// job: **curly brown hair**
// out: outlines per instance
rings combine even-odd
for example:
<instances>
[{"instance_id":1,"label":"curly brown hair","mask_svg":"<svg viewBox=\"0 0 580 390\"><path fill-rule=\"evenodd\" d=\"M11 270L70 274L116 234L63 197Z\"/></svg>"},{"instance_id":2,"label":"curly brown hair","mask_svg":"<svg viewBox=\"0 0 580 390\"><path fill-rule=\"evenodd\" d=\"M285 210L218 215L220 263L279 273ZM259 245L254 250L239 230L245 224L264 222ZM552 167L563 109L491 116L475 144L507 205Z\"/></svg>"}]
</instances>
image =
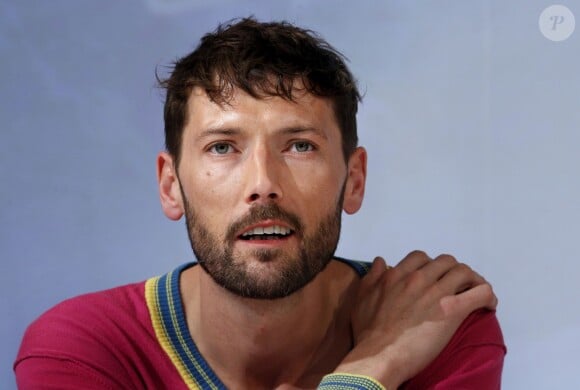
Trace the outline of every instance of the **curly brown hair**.
<instances>
[{"instance_id":1,"label":"curly brown hair","mask_svg":"<svg viewBox=\"0 0 580 390\"><path fill-rule=\"evenodd\" d=\"M345 63L345 57L312 31L297 27L287 22L262 23L252 18L244 18L219 25L214 32L206 34L193 52L175 62L170 76L165 80L158 79L159 85L166 90L164 113L166 150L175 158L176 167L179 163L183 130L187 121L187 103L193 87L201 87L211 100L219 104L228 104L236 87L254 97L275 96L294 101L293 89L297 89L297 83L309 93L330 99L341 132L344 157L347 161L358 144L356 117L358 103L361 99L355 80Z\"/></svg>"}]
</instances>

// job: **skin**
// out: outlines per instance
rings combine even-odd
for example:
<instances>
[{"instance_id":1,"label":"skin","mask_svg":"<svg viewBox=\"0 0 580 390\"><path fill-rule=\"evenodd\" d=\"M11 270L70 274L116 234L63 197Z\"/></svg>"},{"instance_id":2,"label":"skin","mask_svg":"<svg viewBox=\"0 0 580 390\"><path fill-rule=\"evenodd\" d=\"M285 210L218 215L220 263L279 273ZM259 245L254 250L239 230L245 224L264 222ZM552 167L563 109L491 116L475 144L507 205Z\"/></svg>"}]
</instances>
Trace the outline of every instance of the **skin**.
<instances>
[{"instance_id":1,"label":"skin","mask_svg":"<svg viewBox=\"0 0 580 390\"><path fill-rule=\"evenodd\" d=\"M388 268L383 258L376 258L370 271L359 286L356 309L352 312L352 323L356 346L343 360L336 371L343 372L352 372L376 378L388 389L395 388L421 371L442 351L465 318L476 309L485 308L493 311L497 305L497 299L490 285L479 275L464 264L458 263L453 256L445 254L432 259L420 251L412 251L396 267Z\"/></svg>"},{"instance_id":2,"label":"skin","mask_svg":"<svg viewBox=\"0 0 580 390\"><path fill-rule=\"evenodd\" d=\"M277 299L254 299L241 297L223 288L201 267L193 267L182 273L180 286L189 329L202 354L226 386L234 388L314 388L325 374L335 371L365 374L376 378L389 388L395 388L430 362L442 349L465 317L479 307L495 307L495 298L488 284L478 275L448 255L433 262L422 252L413 252L394 268L387 269L383 260L377 259L369 275L361 280L347 265L333 261L303 288L286 297ZM343 188L342 209L350 215L360 209L364 195L367 157L364 148L357 148L347 161L343 158L340 133L330 101L297 91L294 103L275 96L258 100L237 89L229 105L220 106L210 101L203 91L194 88L188 102L189 116L184 131L180 165L176 167L172 157L164 151L158 155L157 168L162 208L167 217L176 221L184 215L187 203L194 205L197 217L211 234L225 243L227 226L248 214L252 207L273 202L301 219L304 232L283 240L233 241L232 250L252 278L262 284L274 279L296 253L305 235L312 235L321 221L335 211ZM266 261L256 254L259 249L281 254ZM285 223L265 220L264 224Z\"/></svg>"}]
</instances>

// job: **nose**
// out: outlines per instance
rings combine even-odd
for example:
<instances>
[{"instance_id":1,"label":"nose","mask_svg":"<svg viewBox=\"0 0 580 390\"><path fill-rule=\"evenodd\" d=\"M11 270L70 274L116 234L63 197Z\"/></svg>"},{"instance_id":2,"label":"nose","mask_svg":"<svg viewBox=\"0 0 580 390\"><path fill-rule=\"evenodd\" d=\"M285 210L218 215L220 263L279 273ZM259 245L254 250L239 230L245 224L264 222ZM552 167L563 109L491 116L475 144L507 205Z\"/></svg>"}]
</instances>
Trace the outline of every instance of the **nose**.
<instances>
[{"instance_id":1,"label":"nose","mask_svg":"<svg viewBox=\"0 0 580 390\"><path fill-rule=\"evenodd\" d=\"M247 181L246 202L249 204L262 203L266 203L274 201L279 201L282 197L282 193L280 185L280 171L276 159L266 146L258 146L249 157L246 169Z\"/></svg>"}]
</instances>

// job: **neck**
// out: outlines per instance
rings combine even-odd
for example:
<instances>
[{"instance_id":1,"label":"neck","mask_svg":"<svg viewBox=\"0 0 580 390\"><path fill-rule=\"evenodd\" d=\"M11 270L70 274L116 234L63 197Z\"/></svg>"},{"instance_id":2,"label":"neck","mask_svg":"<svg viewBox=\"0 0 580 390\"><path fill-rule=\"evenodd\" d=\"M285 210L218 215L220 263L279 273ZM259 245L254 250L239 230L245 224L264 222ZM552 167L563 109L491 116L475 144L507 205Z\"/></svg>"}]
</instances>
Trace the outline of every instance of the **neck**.
<instances>
[{"instance_id":1,"label":"neck","mask_svg":"<svg viewBox=\"0 0 580 390\"><path fill-rule=\"evenodd\" d=\"M287 297L274 300L259 300L239 297L217 285L201 267L193 267L183 273L181 289L189 329L201 353L220 378L229 388L273 388L281 384L295 384L313 377L317 379L334 368L351 347L349 304L345 304L350 296L349 292L358 279L353 272L345 272L345 264L333 261L310 283L299 291Z\"/></svg>"}]
</instances>

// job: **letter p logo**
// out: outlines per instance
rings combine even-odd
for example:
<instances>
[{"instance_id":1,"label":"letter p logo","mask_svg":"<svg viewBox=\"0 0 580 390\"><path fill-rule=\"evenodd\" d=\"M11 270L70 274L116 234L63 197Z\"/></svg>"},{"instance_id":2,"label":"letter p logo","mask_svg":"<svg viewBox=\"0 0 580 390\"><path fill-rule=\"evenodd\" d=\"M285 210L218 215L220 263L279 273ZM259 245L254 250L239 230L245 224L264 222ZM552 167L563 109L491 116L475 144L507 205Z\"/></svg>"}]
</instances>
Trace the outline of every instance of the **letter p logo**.
<instances>
[{"instance_id":1,"label":"letter p logo","mask_svg":"<svg viewBox=\"0 0 580 390\"><path fill-rule=\"evenodd\" d=\"M552 30L555 31L557 27L557 25L562 24L564 21L564 16L559 15L559 16L554 15L556 16L550 16L550 20L553 21Z\"/></svg>"},{"instance_id":2,"label":"letter p logo","mask_svg":"<svg viewBox=\"0 0 580 390\"><path fill-rule=\"evenodd\" d=\"M543 10L538 21L540 30L544 37L552 41L563 41L569 38L575 30L575 19L573 14L567 7L560 5L552 5Z\"/></svg>"}]
</instances>

